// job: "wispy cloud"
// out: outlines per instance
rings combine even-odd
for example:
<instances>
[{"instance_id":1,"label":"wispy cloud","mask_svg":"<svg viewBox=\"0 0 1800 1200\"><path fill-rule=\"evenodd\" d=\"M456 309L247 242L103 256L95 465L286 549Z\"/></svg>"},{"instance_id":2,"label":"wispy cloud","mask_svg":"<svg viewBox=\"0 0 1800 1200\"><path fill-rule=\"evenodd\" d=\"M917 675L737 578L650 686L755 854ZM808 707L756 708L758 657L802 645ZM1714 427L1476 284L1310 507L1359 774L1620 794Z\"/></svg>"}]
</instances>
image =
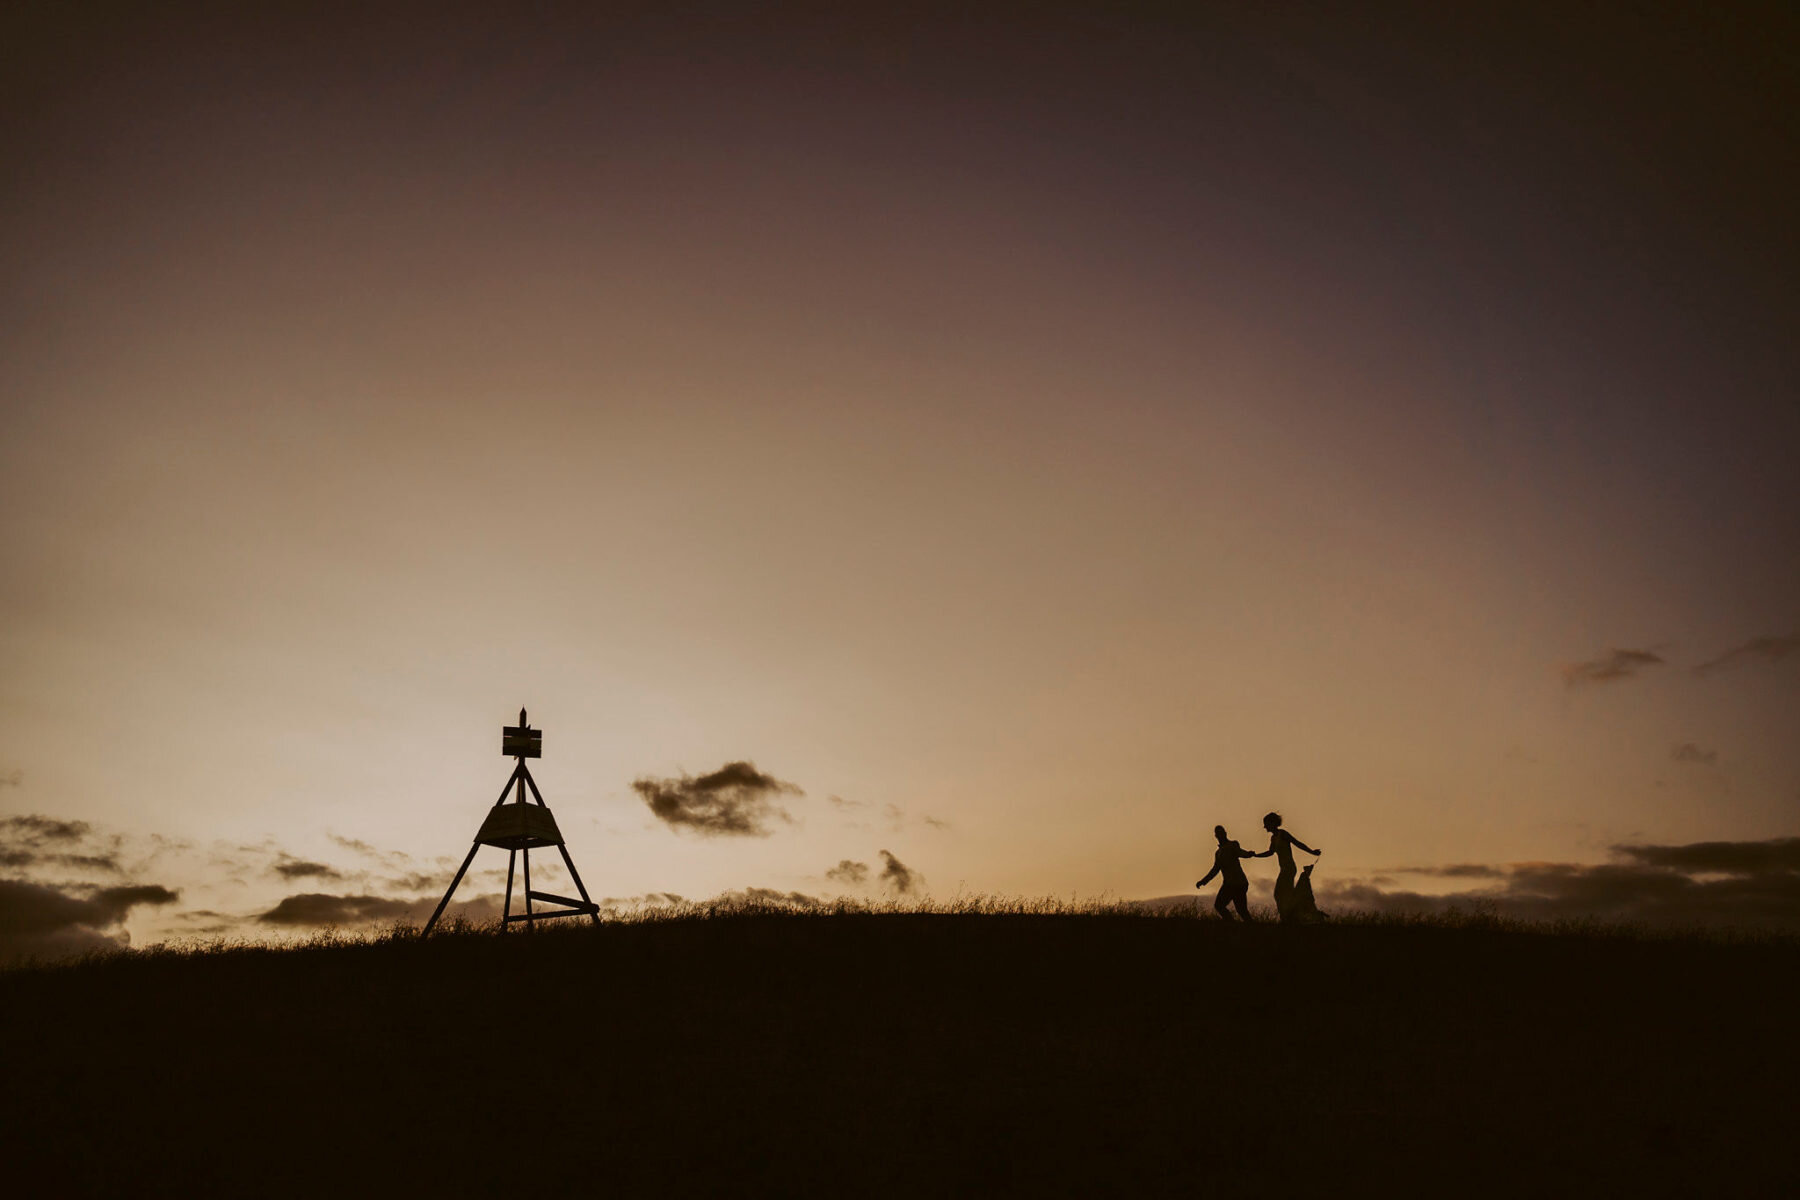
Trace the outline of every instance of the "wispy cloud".
<instances>
[{"instance_id":1,"label":"wispy cloud","mask_svg":"<svg viewBox=\"0 0 1800 1200\"><path fill-rule=\"evenodd\" d=\"M1566 665L1562 670L1565 685L1571 687L1592 684L1622 681L1636 676L1646 668L1663 664L1665 660L1659 655L1647 650L1611 649L1605 654L1592 660Z\"/></svg>"},{"instance_id":2,"label":"wispy cloud","mask_svg":"<svg viewBox=\"0 0 1800 1200\"><path fill-rule=\"evenodd\" d=\"M314 878L330 880L342 880L344 876L342 872L328 864L296 858L282 851L275 863L271 867L271 871L285 879L299 879Z\"/></svg>"},{"instance_id":3,"label":"wispy cloud","mask_svg":"<svg viewBox=\"0 0 1800 1200\"><path fill-rule=\"evenodd\" d=\"M333 833L327 835L332 842L342 848L360 856L374 860L392 869L397 869L403 864L411 862L412 856L403 851L382 849L363 840L344 836Z\"/></svg>"},{"instance_id":4,"label":"wispy cloud","mask_svg":"<svg viewBox=\"0 0 1800 1200\"><path fill-rule=\"evenodd\" d=\"M1395 868L1394 873L1415 874L1446 878L1501 878L1505 873L1501 868L1484 864L1465 864L1424 867L1420 866Z\"/></svg>"},{"instance_id":5,"label":"wispy cloud","mask_svg":"<svg viewBox=\"0 0 1800 1200\"><path fill-rule=\"evenodd\" d=\"M870 869L867 863L844 859L837 866L826 871L824 876L830 880L852 886L859 886L867 882Z\"/></svg>"},{"instance_id":6,"label":"wispy cloud","mask_svg":"<svg viewBox=\"0 0 1800 1200\"><path fill-rule=\"evenodd\" d=\"M0 821L0 836L37 845L47 842L62 842L77 841L87 836L92 828L88 822L76 820L64 820L32 814L7 817Z\"/></svg>"},{"instance_id":7,"label":"wispy cloud","mask_svg":"<svg viewBox=\"0 0 1800 1200\"><path fill-rule=\"evenodd\" d=\"M118 874L122 871L119 855L120 840L116 835L96 837L92 826L86 821L57 819L28 813L0 819L0 866L17 870L43 866L54 866L76 871Z\"/></svg>"},{"instance_id":8,"label":"wispy cloud","mask_svg":"<svg viewBox=\"0 0 1800 1200\"><path fill-rule=\"evenodd\" d=\"M773 821L792 822L792 816L775 801L782 795L802 795L801 788L761 772L748 761L735 761L700 777L640 778L632 785L657 818L676 830L688 830L704 836L769 836Z\"/></svg>"},{"instance_id":9,"label":"wispy cloud","mask_svg":"<svg viewBox=\"0 0 1800 1200\"><path fill-rule=\"evenodd\" d=\"M1713 658L1696 666L1693 672L1703 676L1757 662L1770 663L1779 662L1800 651L1800 633L1781 636L1759 636L1732 647Z\"/></svg>"},{"instance_id":10,"label":"wispy cloud","mask_svg":"<svg viewBox=\"0 0 1800 1200\"><path fill-rule=\"evenodd\" d=\"M1716 750L1703 749L1693 742L1687 742L1675 746L1671 752L1671 758L1676 762L1696 765L1711 766L1716 764L1719 756Z\"/></svg>"}]
</instances>

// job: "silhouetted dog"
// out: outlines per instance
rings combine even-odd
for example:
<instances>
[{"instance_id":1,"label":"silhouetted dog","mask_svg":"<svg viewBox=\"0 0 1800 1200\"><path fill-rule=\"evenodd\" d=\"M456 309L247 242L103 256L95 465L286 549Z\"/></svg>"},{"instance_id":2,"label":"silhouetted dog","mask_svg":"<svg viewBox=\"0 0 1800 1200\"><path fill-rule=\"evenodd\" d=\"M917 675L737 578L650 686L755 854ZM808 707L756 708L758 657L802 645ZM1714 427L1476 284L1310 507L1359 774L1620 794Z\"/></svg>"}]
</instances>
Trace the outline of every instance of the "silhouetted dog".
<instances>
[{"instance_id":1,"label":"silhouetted dog","mask_svg":"<svg viewBox=\"0 0 1800 1200\"><path fill-rule=\"evenodd\" d=\"M1308 864L1303 868L1295 886L1295 913L1298 919L1305 921L1317 921L1327 919L1327 914L1318 911L1310 878L1316 864Z\"/></svg>"}]
</instances>

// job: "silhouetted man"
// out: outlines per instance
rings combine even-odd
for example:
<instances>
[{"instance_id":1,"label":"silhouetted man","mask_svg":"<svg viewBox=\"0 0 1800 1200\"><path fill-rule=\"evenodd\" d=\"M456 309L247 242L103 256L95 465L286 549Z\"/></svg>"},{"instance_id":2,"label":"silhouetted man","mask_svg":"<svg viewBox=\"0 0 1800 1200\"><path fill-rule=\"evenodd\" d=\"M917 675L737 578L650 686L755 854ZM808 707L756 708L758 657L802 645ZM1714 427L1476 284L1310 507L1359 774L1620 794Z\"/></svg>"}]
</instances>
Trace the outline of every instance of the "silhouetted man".
<instances>
[{"instance_id":1,"label":"silhouetted man","mask_svg":"<svg viewBox=\"0 0 1800 1200\"><path fill-rule=\"evenodd\" d=\"M1225 828L1219 824L1214 831L1219 844L1212 870L1195 885L1203 889L1216 874L1222 876L1222 885L1213 905L1222 919L1231 920L1229 907L1235 903L1240 919L1248 922L1250 918L1247 907L1248 879L1241 865L1241 859L1255 857L1254 852L1246 851L1235 841L1228 838Z\"/></svg>"}]
</instances>

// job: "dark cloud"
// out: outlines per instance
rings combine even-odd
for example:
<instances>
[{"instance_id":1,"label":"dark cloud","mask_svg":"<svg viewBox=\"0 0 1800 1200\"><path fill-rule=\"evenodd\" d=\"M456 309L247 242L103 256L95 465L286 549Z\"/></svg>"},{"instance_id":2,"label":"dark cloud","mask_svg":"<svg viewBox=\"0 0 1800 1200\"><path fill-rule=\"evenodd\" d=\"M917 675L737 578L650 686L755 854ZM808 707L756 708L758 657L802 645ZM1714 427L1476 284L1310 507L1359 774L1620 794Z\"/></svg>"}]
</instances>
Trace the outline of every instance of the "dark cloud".
<instances>
[{"instance_id":1,"label":"dark cloud","mask_svg":"<svg viewBox=\"0 0 1800 1200\"><path fill-rule=\"evenodd\" d=\"M23 773L21 769L14 768L8 771L0 772L0 787L18 787L22 785L23 779Z\"/></svg>"},{"instance_id":2,"label":"dark cloud","mask_svg":"<svg viewBox=\"0 0 1800 1200\"><path fill-rule=\"evenodd\" d=\"M837 866L826 871L824 875L827 879L849 885L862 885L868 880L870 868L864 863L846 859L841 861Z\"/></svg>"},{"instance_id":3,"label":"dark cloud","mask_svg":"<svg viewBox=\"0 0 1800 1200\"><path fill-rule=\"evenodd\" d=\"M92 901L106 911L113 914L112 920L122 920L130 909L142 905L161 905L176 902L179 898L179 892L157 885L127 885L97 889L93 894Z\"/></svg>"},{"instance_id":4,"label":"dark cloud","mask_svg":"<svg viewBox=\"0 0 1800 1200\"><path fill-rule=\"evenodd\" d=\"M951 827L949 822L928 815L921 818L923 823L932 828L941 831L948 831Z\"/></svg>"},{"instance_id":5,"label":"dark cloud","mask_svg":"<svg viewBox=\"0 0 1800 1200\"><path fill-rule=\"evenodd\" d=\"M828 804L840 809L860 809L868 806L866 801L847 800L837 795L827 796Z\"/></svg>"},{"instance_id":6,"label":"dark cloud","mask_svg":"<svg viewBox=\"0 0 1800 1200\"><path fill-rule=\"evenodd\" d=\"M129 941L122 932L111 932L135 907L171 904L179 898L178 892L156 885L135 885L106 888L74 889L16 880L0 880L0 961L12 962L30 958L51 959L126 945Z\"/></svg>"},{"instance_id":7,"label":"dark cloud","mask_svg":"<svg viewBox=\"0 0 1800 1200\"><path fill-rule=\"evenodd\" d=\"M1315 890L1323 907L1393 913L1437 913L1455 908L1487 911L1506 918L1539 921L1589 918L1654 925L1800 929L1800 837L1766 841L1698 843L1678 846L1623 845L1612 848L1623 861L1603 864L1529 863L1491 869L1495 883L1486 889L1442 895L1387 890L1365 879L1338 883L1315 877Z\"/></svg>"},{"instance_id":8,"label":"dark cloud","mask_svg":"<svg viewBox=\"0 0 1800 1200\"><path fill-rule=\"evenodd\" d=\"M341 872L327 864L299 859L283 852L270 870L286 879L315 878L337 880L344 878Z\"/></svg>"},{"instance_id":9,"label":"dark cloud","mask_svg":"<svg viewBox=\"0 0 1800 1200\"><path fill-rule=\"evenodd\" d=\"M91 832L91 826L85 821L68 821L32 814L12 816L0 820L0 837L36 846L49 841L79 841Z\"/></svg>"},{"instance_id":10,"label":"dark cloud","mask_svg":"<svg viewBox=\"0 0 1800 1200\"><path fill-rule=\"evenodd\" d=\"M880 879L899 893L905 895L923 887L923 877L903 863L886 849L878 851L886 864L880 874Z\"/></svg>"},{"instance_id":11,"label":"dark cloud","mask_svg":"<svg viewBox=\"0 0 1800 1200\"><path fill-rule=\"evenodd\" d=\"M263 924L293 927L306 927L386 925L397 921L421 924L429 917L439 901L439 896L400 898L344 894L303 893L285 897L272 909L257 916L255 920ZM483 895L452 903L446 910L444 919L483 922L496 920L501 913L502 899L499 895Z\"/></svg>"},{"instance_id":12,"label":"dark cloud","mask_svg":"<svg viewBox=\"0 0 1800 1200\"><path fill-rule=\"evenodd\" d=\"M12 816L0 820L0 866L17 869L39 865L58 866L75 870L117 873L121 870L117 853L118 837L111 838L112 850L78 846L93 832L88 822L64 820L32 814Z\"/></svg>"},{"instance_id":13,"label":"dark cloud","mask_svg":"<svg viewBox=\"0 0 1800 1200\"><path fill-rule=\"evenodd\" d=\"M1697 874L1748 874L1800 872L1800 836L1752 842L1706 842L1683 845L1620 845L1612 847L1614 852L1641 864Z\"/></svg>"},{"instance_id":14,"label":"dark cloud","mask_svg":"<svg viewBox=\"0 0 1800 1200\"><path fill-rule=\"evenodd\" d=\"M415 918L422 902L418 900L388 898L369 895L336 895L320 893L304 893L285 897L272 909L256 918L265 924L308 926L353 925Z\"/></svg>"},{"instance_id":15,"label":"dark cloud","mask_svg":"<svg viewBox=\"0 0 1800 1200\"><path fill-rule=\"evenodd\" d=\"M1497 878L1504 875L1504 871L1496 867L1483 864L1454 864L1445 866L1425 867L1404 867L1394 869L1400 873L1417 874L1448 878Z\"/></svg>"},{"instance_id":16,"label":"dark cloud","mask_svg":"<svg viewBox=\"0 0 1800 1200\"><path fill-rule=\"evenodd\" d=\"M1647 667L1664 664L1665 660L1655 653L1641 650L1613 649L1602 657L1585 662L1567 665L1562 669L1565 685L1572 687L1584 684L1613 682L1631 678Z\"/></svg>"},{"instance_id":17,"label":"dark cloud","mask_svg":"<svg viewBox=\"0 0 1800 1200\"><path fill-rule=\"evenodd\" d=\"M1674 747L1671 752L1671 757L1677 762L1708 766L1715 765L1718 759L1717 750L1706 750L1691 742L1687 742Z\"/></svg>"},{"instance_id":18,"label":"dark cloud","mask_svg":"<svg viewBox=\"0 0 1800 1200\"><path fill-rule=\"evenodd\" d=\"M78 870L87 870L111 873L118 873L122 870L116 853L82 854L71 853L47 856L44 861Z\"/></svg>"},{"instance_id":19,"label":"dark cloud","mask_svg":"<svg viewBox=\"0 0 1800 1200\"><path fill-rule=\"evenodd\" d=\"M676 829L686 829L705 836L769 836L771 821L791 822L791 816L774 801L778 796L803 794L798 787L758 771L752 763L737 760L699 778L684 775L676 779L639 778L632 785L658 819Z\"/></svg>"},{"instance_id":20,"label":"dark cloud","mask_svg":"<svg viewBox=\"0 0 1800 1200\"><path fill-rule=\"evenodd\" d=\"M1784 636L1759 636L1733 647L1694 668L1695 673L1702 676L1756 662L1779 662L1800 650L1800 633Z\"/></svg>"}]
</instances>

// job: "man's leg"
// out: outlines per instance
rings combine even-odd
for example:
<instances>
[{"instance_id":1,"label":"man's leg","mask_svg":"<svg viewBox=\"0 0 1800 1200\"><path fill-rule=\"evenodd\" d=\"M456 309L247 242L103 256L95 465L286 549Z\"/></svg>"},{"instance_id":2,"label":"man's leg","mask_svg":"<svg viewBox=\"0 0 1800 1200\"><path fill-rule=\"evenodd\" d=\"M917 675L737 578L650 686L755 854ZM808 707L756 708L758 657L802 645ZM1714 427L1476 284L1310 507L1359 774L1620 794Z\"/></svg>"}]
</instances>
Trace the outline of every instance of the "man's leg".
<instances>
[{"instance_id":1,"label":"man's leg","mask_svg":"<svg viewBox=\"0 0 1800 1200\"><path fill-rule=\"evenodd\" d=\"M1247 907L1247 883L1236 888L1232 896L1232 900L1235 904L1241 919L1248 923L1251 919Z\"/></svg>"},{"instance_id":2,"label":"man's leg","mask_svg":"<svg viewBox=\"0 0 1800 1200\"><path fill-rule=\"evenodd\" d=\"M1228 921L1232 919L1230 915L1229 906L1232 900L1232 886L1228 883L1224 883L1221 887L1215 899L1214 908L1220 918Z\"/></svg>"}]
</instances>

